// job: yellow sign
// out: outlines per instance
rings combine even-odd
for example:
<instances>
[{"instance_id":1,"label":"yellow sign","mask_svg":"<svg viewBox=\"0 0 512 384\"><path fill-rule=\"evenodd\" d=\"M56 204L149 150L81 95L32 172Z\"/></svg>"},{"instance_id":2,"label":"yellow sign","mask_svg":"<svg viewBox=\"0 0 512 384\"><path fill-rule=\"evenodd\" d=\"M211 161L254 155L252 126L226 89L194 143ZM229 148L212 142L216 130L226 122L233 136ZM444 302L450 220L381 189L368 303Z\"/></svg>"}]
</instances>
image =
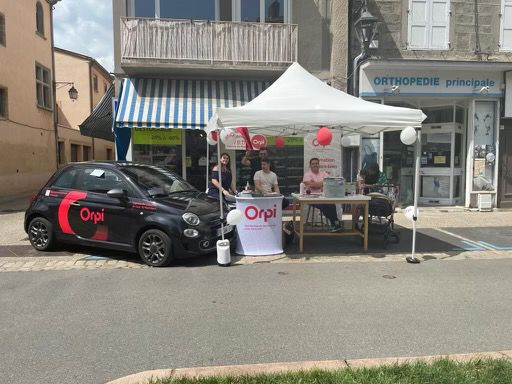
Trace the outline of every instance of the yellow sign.
<instances>
[{"instance_id":1,"label":"yellow sign","mask_svg":"<svg viewBox=\"0 0 512 384\"><path fill-rule=\"evenodd\" d=\"M302 137L292 136L294 137L284 137L285 146L303 146L304 144L304 138ZM274 146L276 137L272 136L267 136L267 145L270 146Z\"/></svg>"},{"instance_id":2,"label":"yellow sign","mask_svg":"<svg viewBox=\"0 0 512 384\"><path fill-rule=\"evenodd\" d=\"M434 156L434 164L446 164L446 156Z\"/></svg>"},{"instance_id":3,"label":"yellow sign","mask_svg":"<svg viewBox=\"0 0 512 384\"><path fill-rule=\"evenodd\" d=\"M133 140L133 144L168 145L182 145L182 129L165 129L143 128L133 128L132 136Z\"/></svg>"}]
</instances>

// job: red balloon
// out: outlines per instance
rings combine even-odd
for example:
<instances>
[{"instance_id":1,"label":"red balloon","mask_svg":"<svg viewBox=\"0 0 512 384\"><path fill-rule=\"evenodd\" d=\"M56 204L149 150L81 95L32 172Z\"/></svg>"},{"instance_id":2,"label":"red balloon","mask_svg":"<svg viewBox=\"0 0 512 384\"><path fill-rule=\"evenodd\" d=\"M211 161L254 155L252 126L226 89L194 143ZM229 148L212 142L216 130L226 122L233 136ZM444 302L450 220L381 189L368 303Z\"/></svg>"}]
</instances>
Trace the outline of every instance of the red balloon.
<instances>
[{"instance_id":1,"label":"red balloon","mask_svg":"<svg viewBox=\"0 0 512 384\"><path fill-rule=\"evenodd\" d=\"M331 143L332 139L332 134L331 130L327 127L320 127L316 135L318 143L323 146L329 145Z\"/></svg>"},{"instance_id":2,"label":"red balloon","mask_svg":"<svg viewBox=\"0 0 512 384\"><path fill-rule=\"evenodd\" d=\"M285 139L283 137L279 136L275 138L275 146L278 148L284 148L285 144Z\"/></svg>"},{"instance_id":3,"label":"red balloon","mask_svg":"<svg viewBox=\"0 0 512 384\"><path fill-rule=\"evenodd\" d=\"M217 138L217 131L213 130L212 132L211 130L211 138L215 141L219 140Z\"/></svg>"}]
</instances>

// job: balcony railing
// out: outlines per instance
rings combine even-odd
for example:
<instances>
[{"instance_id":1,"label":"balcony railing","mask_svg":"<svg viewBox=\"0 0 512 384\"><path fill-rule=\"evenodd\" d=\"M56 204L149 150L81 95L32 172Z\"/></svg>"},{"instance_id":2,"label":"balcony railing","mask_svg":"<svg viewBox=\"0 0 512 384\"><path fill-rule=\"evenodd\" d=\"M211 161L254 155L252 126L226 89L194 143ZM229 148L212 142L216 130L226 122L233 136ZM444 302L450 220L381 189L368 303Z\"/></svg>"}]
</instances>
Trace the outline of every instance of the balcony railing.
<instances>
[{"instance_id":1,"label":"balcony railing","mask_svg":"<svg viewBox=\"0 0 512 384\"><path fill-rule=\"evenodd\" d=\"M121 64L184 62L200 64L244 64L254 66L281 66L297 61L297 41L298 27L294 24L254 23L240 22L215 22L200 20L182 20L135 18L121 18Z\"/></svg>"}]
</instances>

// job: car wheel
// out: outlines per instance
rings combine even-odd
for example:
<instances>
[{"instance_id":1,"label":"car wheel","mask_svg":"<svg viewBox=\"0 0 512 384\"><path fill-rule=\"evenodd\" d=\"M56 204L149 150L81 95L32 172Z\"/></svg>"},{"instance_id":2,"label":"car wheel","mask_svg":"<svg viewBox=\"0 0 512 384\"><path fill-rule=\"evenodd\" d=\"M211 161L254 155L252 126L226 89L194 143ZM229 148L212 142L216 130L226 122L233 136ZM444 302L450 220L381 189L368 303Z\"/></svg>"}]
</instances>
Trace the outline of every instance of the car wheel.
<instances>
[{"instance_id":1,"label":"car wheel","mask_svg":"<svg viewBox=\"0 0 512 384\"><path fill-rule=\"evenodd\" d=\"M49 221L42 217L37 217L32 219L29 225L28 230L29 239L31 244L36 250L43 251L48 251L54 248L56 243L52 225Z\"/></svg>"},{"instance_id":2,"label":"car wheel","mask_svg":"<svg viewBox=\"0 0 512 384\"><path fill-rule=\"evenodd\" d=\"M172 245L170 237L167 234L160 230L154 229L150 229L143 233L139 240L138 248L141 259L149 266L160 267L169 265L172 261Z\"/></svg>"}]
</instances>

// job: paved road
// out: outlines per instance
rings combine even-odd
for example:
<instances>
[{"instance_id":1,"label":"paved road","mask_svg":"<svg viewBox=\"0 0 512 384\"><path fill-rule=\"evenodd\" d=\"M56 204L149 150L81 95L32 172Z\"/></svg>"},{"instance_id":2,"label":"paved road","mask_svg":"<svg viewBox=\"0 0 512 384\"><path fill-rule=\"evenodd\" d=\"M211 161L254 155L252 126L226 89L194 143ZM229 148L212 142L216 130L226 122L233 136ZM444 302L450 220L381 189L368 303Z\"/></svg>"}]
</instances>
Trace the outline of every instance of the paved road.
<instances>
[{"instance_id":1,"label":"paved road","mask_svg":"<svg viewBox=\"0 0 512 384\"><path fill-rule=\"evenodd\" d=\"M14 383L100 383L138 371L161 368L251 363L456 353L512 349L512 258L491 260L430 260L418 265L394 262L319 263L315 262L258 264L220 268L216 266L186 266L164 269L106 269L34 272L2 272L0 282L0 381Z\"/></svg>"}]
</instances>

